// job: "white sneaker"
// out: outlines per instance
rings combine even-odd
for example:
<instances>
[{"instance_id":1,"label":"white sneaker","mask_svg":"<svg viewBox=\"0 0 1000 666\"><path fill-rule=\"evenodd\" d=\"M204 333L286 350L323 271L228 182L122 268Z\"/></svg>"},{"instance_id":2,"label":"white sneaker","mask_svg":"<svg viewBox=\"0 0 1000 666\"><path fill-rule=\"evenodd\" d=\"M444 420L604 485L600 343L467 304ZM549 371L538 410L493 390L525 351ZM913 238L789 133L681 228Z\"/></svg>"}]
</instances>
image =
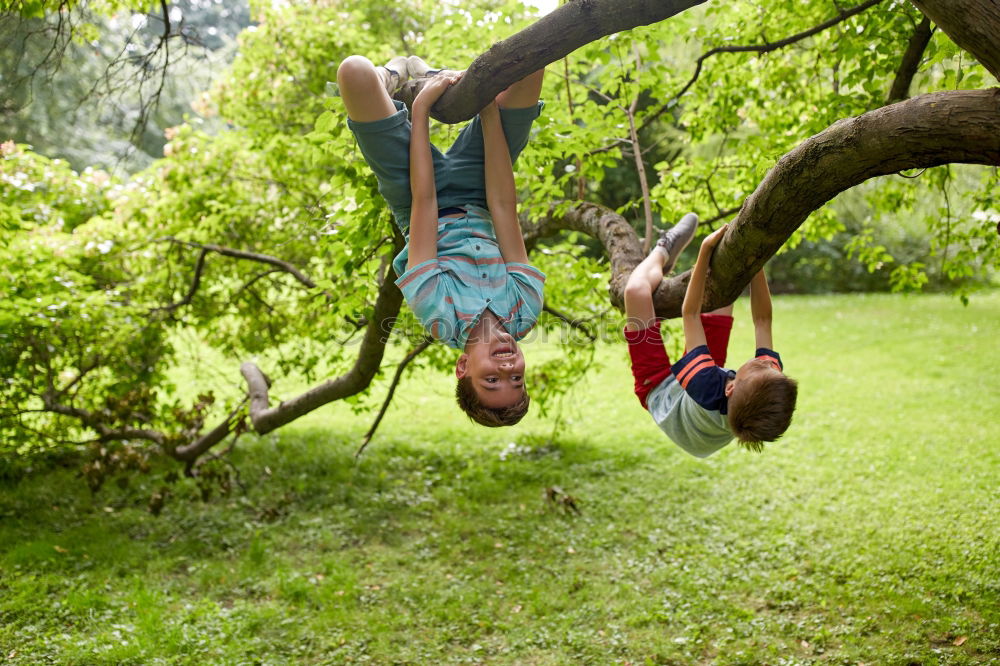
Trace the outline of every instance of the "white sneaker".
<instances>
[{"instance_id":1,"label":"white sneaker","mask_svg":"<svg viewBox=\"0 0 1000 666\"><path fill-rule=\"evenodd\" d=\"M673 227L663 232L655 245L665 253L667 258L663 268L664 275L668 274L673 268L679 256L694 237L697 230L699 219L695 213L688 213Z\"/></svg>"}]
</instances>

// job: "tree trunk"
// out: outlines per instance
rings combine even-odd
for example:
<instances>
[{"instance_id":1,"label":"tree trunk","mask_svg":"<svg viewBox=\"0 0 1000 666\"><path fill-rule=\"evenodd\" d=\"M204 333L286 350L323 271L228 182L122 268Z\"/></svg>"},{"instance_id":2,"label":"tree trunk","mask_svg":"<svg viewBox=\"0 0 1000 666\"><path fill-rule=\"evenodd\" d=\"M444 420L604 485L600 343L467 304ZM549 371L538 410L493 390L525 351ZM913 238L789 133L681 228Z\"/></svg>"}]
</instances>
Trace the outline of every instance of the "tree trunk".
<instances>
[{"instance_id":1,"label":"tree trunk","mask_svg":"<svg viewBox=\"0 0 1000 666\"><path fill-rule=\"evenodd\" d=\"M912 0L913 4L936 24L958 45L970 53L995 77L1000 81L1000 0Z\"/></svg>"}]
</instances>

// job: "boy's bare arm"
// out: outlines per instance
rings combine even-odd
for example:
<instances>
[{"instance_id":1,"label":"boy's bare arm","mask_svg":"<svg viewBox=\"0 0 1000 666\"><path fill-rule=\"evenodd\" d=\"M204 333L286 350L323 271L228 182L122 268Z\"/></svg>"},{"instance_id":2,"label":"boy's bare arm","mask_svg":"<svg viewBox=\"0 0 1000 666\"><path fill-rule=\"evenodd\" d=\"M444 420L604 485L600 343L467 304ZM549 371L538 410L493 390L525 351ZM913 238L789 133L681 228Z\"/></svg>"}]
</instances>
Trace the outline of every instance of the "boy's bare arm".
<instances>
[{"instance_id":1,"label":"boy's bare arm","mask_svg":"<svg viewBox=\"0 0 1000 666\"><path fill-rule=\"evenodd\" d=\"M721 239L726 230L728 225L724 225L705 238L702 242L696 262L691 275L682 306L682 317L685 340L685 349L690 350L698 346L708 344L700 317L704 295L704 290L711 257L715 247Z\"/></svg>"},{"instance_id":2,"label":"boy's bare arm","mask_svg":"<svg viewBox=\"0 0 1000 666\"><path fill-rule=\"evenodd\" d=\"M484 167L487 202L501 254L505 262L528 263L528 258L517 215L516 191L510 155L501 122L498 106L495 101L487 105L479 114L482 125L484 140Z\"/></svg>"},{"instance_id":3,"label":"boy's bare arm","mask_svg":"<svg viewBox=\"0 0 1000 666\"><path fill-rule=\"evenodd\" d=\"M772 303L766 277L762 268L752 279L750 285L751 315L754 324L756 347L761 348L773 349L772 330Z\"/></svg>"},{"instance_id":4,"label":"boy's bare arm","mask_svg":"<svg viewBox=\"0 0 1000 666\"><path fill-rule=\"evenodd\" d=\"M460 74L455 76L436 76L419 93L412 104L411 115L412 124L410 140L410 173L411 203L410 231L407 270L437 257L437 234L438 212L435 183L429 137L429 110L446 89L460 78Z\"/></svg>"}]
</instances>

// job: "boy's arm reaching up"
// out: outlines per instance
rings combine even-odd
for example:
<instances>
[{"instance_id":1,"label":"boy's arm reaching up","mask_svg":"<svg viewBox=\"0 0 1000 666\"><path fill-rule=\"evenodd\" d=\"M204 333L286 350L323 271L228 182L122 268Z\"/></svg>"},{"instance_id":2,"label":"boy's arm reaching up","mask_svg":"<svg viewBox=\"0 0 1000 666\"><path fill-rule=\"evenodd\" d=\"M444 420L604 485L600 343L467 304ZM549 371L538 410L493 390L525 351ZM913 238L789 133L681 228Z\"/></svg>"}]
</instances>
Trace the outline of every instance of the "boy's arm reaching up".
<instances>
[{"instance_id":1,"label":"boy's arm reaching up","mask_svg":"<svg viewBox=\"0 0 1000 666\"><path fill-rule=\"evenodd\" d=\"M703 240L687 288L682 306L682 317L685 340L685 349L690 350L707 343L703 326L701 322L701 312L705 285L711 257L715 247L721 239L726 230L728 225L723 225Z\"/></svg>"},{"instance_id":2,"label":"boy's arm reaching up","mask_svg":"<svg viewBox=\"0 0 1000 666\"><path fill-rule=\"evenodd\" d=\"M433 77L415 98L411 108L412 124L410 139L410 170L411 206L409 248L407 270L437 257L437 234L438 212L434 175L429 136L429 112L431 107L449 86L461 77L460 73L453 76L445 75Z\"/></svg>"},{"instance_id":3,"label":"boy's arm reaching up","mask_svg":"<svg viewBox=\"0 0 1000 666\"><path fill-rule=\"evenodd\" d=\"M501 122L498 106L494 100L479 112L484 140L484 167L487 202L501 254L506 263L528 263L527 253L518 220L516 194L511 158Z\"/></svg>"},{"instance_id":4,"label":"boy's arm reaching up","mask_svg":"<svg viewBox=\"0 0 1000 666\"><path fill-rule=\"evenodd\" d=\"M751 314L754 323L756 347L761 348L773 349L772 330L772 307L770 294L766 278L762 268L752 279L750 285Z\"/></svg>"}]
</instances>

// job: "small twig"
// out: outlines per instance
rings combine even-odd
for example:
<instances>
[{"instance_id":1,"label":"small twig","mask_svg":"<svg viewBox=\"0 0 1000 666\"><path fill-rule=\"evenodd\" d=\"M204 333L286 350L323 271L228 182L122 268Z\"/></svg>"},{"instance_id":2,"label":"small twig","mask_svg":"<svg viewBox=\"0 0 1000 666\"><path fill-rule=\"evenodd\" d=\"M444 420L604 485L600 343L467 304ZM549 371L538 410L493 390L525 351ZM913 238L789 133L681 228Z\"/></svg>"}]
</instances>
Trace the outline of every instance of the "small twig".
<instances>
[{"instance_id":1,"label":"small twig","mask_svg":"<svg viewBox=\"0 0 1000 666\"><path fill-rule=\"evenodd\" d=\"M741 207L735 207L724 210L720 210L718 214L711 218L708 218L701 220L700 224L709 226L710 229L715 223L738 213L741 209Z\"/></svg>"},{"instance_id":2,"label":"small twig","mask_svg":"<svg viewBox=\"0 0 1000 666\"><path fill-rule=\"evenodd\" d=\"M205 263L206 256L210 250L203 248L196 262L195 271L187 293L180 301L169 305L152 308L150 312L163 311L173 312L180 307L190 304L200 285Z\"/></svg>"},{"instance_id":3,"label":"small twig","mask_svg":"<svg viewBox=\"0 0 1000 666\"><path fill-rule=\"evenodd\" d=\"M952 217L950 199L948 191L948 182L951 176L951 168L948 164L946 167L946 175L941 184L941 189L945 202L946 214L946 230L942 253L941 266L940 271L944 274L947 260L948 248L950 241L952 222Z\"/></svg>"},{"instance_id":4,"label":"small twig","mask_svg":"<svg viewBox=\"0 0 1000 666\"><path fill-rule=\"evenodd\" d=\"M563 58L564 70L564 78L566 86L566 93L567 97L570 123L575 123L574 112L574 106L570 83L569 62L568 58ZM585 193L585 181L582 168L582 158L578 157L576 161L577 173L577 199L583 202Z\"/></svg>"},{"instance_id":5,"label":"small twig","mask_svg":"<svg viewBox=\"0 0 1000 666\"><path fill-rule=\"evenodd\" d=\"M316 283L299 270L296 266L289 262L273 256L264 254L251 252L213 244L206 244L182 240L172 237L167 237L163 239L173 243L213 252L225 256L258 262L274 266L291 275L303 285L309 288L316 288Z\"/></svg>"},{"instance_id":6,"label":"small twig","mask_svg":"<svg viewBox=\"0 0 1000 666\"><path fill-rule=\"evenodd\" d=\"M580 331L592 342L596 341L596 335L584 324L584 320L574 318L554 308L547 304L543 305L543 311L560 320L575 329Z\"/></svg>"},{"instance_id":7,"label":"small twig","mask_svg":"<svg viewBox=\"0 0 1000 666\"><path fill-rule=\"evenodd\" d=\"M638 105L640 95L638 85L641 66L640 56L636 47L636 74L635 81L636 85L635 96L630 105L625 111L628 119L630 135L635 163L641 189L645 222L645 233L643 241L643 251L648 254L652 246L653 230L653 223L650 193L638 133L635 122L635 115Z\"/></svg>"},{"instance_id":8,"label":"small twig","mask_svg":"<svg viewBox=\"0 0 1000 666\"><path fill-rule=\"evenodd\" d=\"M838 15L820 24L801 32L783 39L758 45L737 45L713 48L703 54L697 59L694 73L688 82L682 89L656 111L645 118L640 129L644 129L654 120L676 103L693 85L699 77L705 60L714 55L721 53L731 53L748 52L761 54L780 49L817 34L883 1L884 0L868 0L860 5L847 10L841 10Z\"/></svg>"},{"instance_id":9,"label":"small twig","mask_svg":"<svg viewBox=\"0 0 1000 666\"><path fill-rule=\"evenodd\" d=\"M374 421L364 436L361 444L355 454L355 459L359 458L370 441L373 437L380 423L384 416L393 397L395 390L401 379L402 374L409 363L433 343L433 338L427 337L404 357L397 367L394 377L381 407Z\"/></svg>"}]
</instances>

